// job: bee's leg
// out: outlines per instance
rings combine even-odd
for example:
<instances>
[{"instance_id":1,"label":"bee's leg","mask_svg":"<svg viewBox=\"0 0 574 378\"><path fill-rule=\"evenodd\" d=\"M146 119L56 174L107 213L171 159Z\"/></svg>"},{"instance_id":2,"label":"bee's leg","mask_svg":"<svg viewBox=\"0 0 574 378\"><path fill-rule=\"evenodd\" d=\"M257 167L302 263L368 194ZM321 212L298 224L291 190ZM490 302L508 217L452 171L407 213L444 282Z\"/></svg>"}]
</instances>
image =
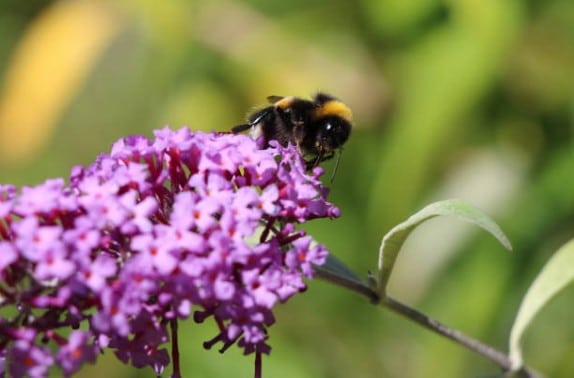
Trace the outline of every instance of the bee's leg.
<instances>
[{"instance_id":1,"label":"bee's leg","mask_svg":"<svg viewBox=\"0 0 574 378\"><path fill-rule=\"evenodd\" d=\"M310 160L305 160L305 167L306 171L310 171L311 170L317 165L317 159L314 159Z\"/></svg>"},{"instance_id":2,"label":"bee's leg","mask_svg":"<svg viewBox=\"0 0 574 378\"><path fill-rule=\"evenodd\" d=\"M335 155L335 153L334 151L330 151L326 153L322 152L320 155L320 159L317 163L317 164L324 161L332 159Z\"/></svg>"},{"instance_id":3,"label":"bee's leg","mask_svg":"<svg viewBox=\"0 0 574 378\"><path fill-rule=\"evenodd\" d=\"M332 157L333 156L329 157L325 155L323 150L319 150L317 154L313 159L308 160L304 161L306 162L306 167L307 171L312 169L318 165L323 161L328 159ZM328 154L332 155L332 152Z\"/></svg>"},{"instance_id":4,"label":"bee's leg","mask_svg":"<svg viewBox=\"0 0 574 378\"><path fill-rule=\"evenodd\" d=\"M232 133L239 133L247 130L251 128L252 128L252 124L248 124L250 123L246 124L243 124L234 126L231 130Z\"/></svg>"},{"instance_id":5,"label":"bee's leg","mask_svg":"<svg viewBox=\"0 0 574 378\"><path fill-rule=\"evenodd\" d=\"M298 121L293 123L293 138L297 146L300 147L304 140L305 134L305 125L303 121Z\"/></svg>"}]
</instances>

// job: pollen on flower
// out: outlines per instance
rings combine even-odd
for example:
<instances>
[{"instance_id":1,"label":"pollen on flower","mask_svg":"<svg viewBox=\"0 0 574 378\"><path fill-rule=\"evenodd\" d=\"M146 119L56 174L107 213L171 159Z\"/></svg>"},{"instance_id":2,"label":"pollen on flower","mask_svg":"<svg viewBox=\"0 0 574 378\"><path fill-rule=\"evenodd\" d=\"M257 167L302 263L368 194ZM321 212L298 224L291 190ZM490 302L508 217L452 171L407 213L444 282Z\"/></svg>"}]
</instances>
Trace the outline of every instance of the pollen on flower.
<instances>
[{"instance_id":1,"label":"pollen on flower","mask_svg":"<svg viewBox=\"0 0 574 378\"><path fill-rule=\"evenodd\" d=\"M166 347L169 322L190 317L199 323L213 318L219 332L204 344L207 349L221 342L221 352L236 344L248 354L270 353L268 329L274 323L273 306L306 289L302 279L313 277L313 266L324 264L328 252L304 232L296 229L296 225L317 218L338 217L338 209L325 200L328 191L319 180L321 169L307 174L304 161L295 146L283 147L277 144L261 150L255 141L247 136L164 128L155 132L155 139L133 136L115 142L110 154L101 154L91 166L73 168L67 187L62 180L52 180L33 188L26 188L20 193L12 186L0 186L0 275L11 288L0 306L17 308L24 313L35 313L40 321L24 322L22 315L4 320L0 333L12 358L9 367L14 376L32 375L57 363L67 376L77 370L82 363L93 360L103 348L111 348L122 361L139 367L150 366L159 375L170 361ZM42 346L46 339L60 346L57 356ZM62 332L67 328L76 328L84 324L86 331Z\"/></svg>"}]
</instances>

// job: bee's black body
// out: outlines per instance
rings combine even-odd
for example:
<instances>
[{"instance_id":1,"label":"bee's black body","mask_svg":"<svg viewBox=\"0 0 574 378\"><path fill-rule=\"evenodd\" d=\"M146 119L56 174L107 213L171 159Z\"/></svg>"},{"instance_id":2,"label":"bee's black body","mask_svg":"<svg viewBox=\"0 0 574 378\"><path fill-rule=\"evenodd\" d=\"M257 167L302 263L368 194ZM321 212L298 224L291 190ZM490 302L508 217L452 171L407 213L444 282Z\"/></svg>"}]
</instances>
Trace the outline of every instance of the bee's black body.
<instances>
[{"instance_id":1,"label":"bee's black body","mask_svg":"<svg viewBox=\"0 0 574 378\"><path fill-rule=\"evenodd\" d=\"M319 93L311 100L294 97L271 96L267 98L273 105L254 112L248 119L248 123L234 127L232 131L236 133L251 129L255 137L262 137L266 147L270 140L277 140L281 145L285 146L289 143L296 144L307 158L307 167L311 168L321 162L332 158L337 150L341 148L348 138L352 127L351 112L347 106L335 98L327 94Z\"/></svg>"}]
</instances>

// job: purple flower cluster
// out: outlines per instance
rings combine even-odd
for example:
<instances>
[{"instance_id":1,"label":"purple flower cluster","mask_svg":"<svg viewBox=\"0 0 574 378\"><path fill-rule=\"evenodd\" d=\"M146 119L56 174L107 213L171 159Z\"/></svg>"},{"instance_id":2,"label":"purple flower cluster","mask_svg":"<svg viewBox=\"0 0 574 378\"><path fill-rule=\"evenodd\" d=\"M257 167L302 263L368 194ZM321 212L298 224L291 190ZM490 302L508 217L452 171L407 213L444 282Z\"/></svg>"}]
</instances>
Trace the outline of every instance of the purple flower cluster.
<instances>
[{"instance_id":1,"label":"purple flower cluster","mask_svg":"<svg viewBox=\"0 0 574 378\"><path fill-rule=\"evenodd\" d=\"M139 137L128 137L115 143L110 154L101 155L89 168L75 167L68 186L62 179L49 180L37 187L25 187L19 192L12 186L0 186L0 367L11 376L45 376L50 366L57 364L68 377L84 362L92 362L103 348L112 348L120 360L138 367L151 366L159 374L171 360L164 345L169 339L168 327L178 320L192 316L197 323L213 318L220 332L204 344L207 349L219 342L223 351L236 342L246 353L269 354L267 328L274 323L272 307L306 288L303 279L312 277L314 265L323 264L328 251L295 226L310 219L339 216L338 210L325 200L327 192L318 179L322 169L316 168L311 174L305 173L305 163L296 148L276 145L262 151L250 137L239 135L191 132L186 128L175 131L166 128L155 132L155 140Z\"/></svg>"}]
</instances>

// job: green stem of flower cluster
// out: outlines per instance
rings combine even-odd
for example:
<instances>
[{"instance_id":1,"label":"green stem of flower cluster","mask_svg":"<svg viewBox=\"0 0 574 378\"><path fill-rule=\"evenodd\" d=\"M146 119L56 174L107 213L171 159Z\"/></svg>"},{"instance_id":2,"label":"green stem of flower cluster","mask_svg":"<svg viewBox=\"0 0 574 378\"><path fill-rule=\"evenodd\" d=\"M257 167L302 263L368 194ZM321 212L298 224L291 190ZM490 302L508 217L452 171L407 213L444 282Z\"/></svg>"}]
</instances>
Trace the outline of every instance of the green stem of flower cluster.
<instances>
[{"instance_id":1,"label":"green stem of flower cluster","mask_svg":"<svg viewBox=\"0 0 574 378\"><path fill-rule=\"evenodd\" d=\"M172 340L172 353L171 353L173 361L173 369L172 378L181 378L180 359L178 337L178 326L177 319L170 320L170 324Z\"/></svg>"}]
</instances>

